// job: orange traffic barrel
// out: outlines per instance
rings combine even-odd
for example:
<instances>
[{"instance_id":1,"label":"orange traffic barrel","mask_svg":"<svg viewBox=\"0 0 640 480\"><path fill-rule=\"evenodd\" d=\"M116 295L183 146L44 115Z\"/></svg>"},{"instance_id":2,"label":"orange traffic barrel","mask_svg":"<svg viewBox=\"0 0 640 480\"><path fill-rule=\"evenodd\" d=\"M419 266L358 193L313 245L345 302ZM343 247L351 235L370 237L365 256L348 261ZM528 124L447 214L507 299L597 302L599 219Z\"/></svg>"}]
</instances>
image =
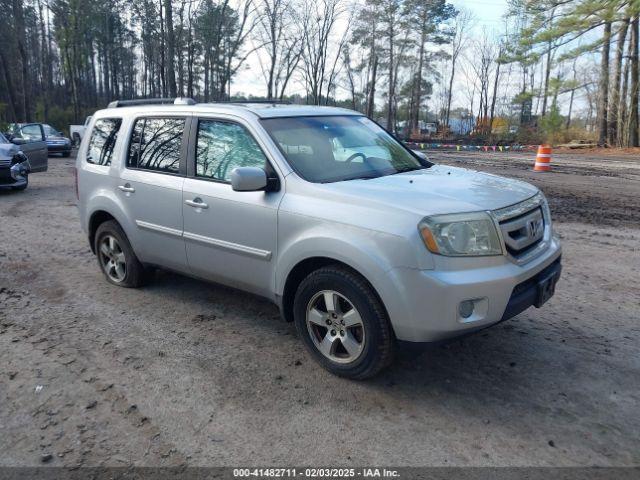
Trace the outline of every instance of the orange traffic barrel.
<instances>
[{"instance_id":1,"label":"orange traffic barrel","mask_svg":"<svg viewBox=\"0 0 640 480\"><path fill-rule=\"evenodd\" d=\"M539 145L538 151L534 167L534 171L541 171L539 172L551 171L551 167L552 147L549 145Z\"/></svg>"}]
</instances>

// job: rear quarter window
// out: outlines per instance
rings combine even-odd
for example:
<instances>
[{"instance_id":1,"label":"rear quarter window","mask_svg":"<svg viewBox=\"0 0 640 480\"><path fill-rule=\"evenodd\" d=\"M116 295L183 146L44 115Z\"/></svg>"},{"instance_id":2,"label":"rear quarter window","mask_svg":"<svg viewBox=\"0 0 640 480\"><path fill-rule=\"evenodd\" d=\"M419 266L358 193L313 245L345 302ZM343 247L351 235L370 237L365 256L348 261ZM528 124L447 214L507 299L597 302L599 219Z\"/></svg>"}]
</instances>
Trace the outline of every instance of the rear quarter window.
<instances>
[{"instance_id":1,"label":"rear quarter window","mask_svg":"<svg viewBox=\"0 0 640 480\"><path fill-rule=\"evenodd\" d=\"M123 120L119 118L108 118L106 119L100 119L95 122L91 135L87 151L86 162L92 164L107 166L111 164L113 154L119 131Z\"/></svg>"}]
</instances>

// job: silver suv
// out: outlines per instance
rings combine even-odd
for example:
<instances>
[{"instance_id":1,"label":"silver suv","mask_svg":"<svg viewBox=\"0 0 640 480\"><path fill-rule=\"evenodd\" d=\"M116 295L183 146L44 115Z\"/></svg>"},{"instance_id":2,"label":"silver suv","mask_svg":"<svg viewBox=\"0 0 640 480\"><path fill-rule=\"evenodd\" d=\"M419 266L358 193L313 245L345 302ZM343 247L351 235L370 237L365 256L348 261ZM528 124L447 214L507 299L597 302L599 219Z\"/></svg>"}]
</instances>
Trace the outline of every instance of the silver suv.
<instances>
[{"instance_id":1,"label":"silver suv","mask_svg":"<svg viewBox=\"0 0 640 480\"><path fill-rule=\"evenodd\" d=\"M356 112L335 108L263 104L198 104L187 98L170 103L144 101L114 102L94 115L77 158L77 183L81 223L108 283L125 287L142 286L151 267L160 267L246 290L276 302L286 320L293 321L311 356L334 374L360 379L372 376L391 362L394 352L411 344L439 341L490 326L534 306L539 307L552 296L560 273L561 246L553 231L548 204L539 189L522 182L453 167L436 165L404 146L374 122Z\"/></svg>"}]
</instances>

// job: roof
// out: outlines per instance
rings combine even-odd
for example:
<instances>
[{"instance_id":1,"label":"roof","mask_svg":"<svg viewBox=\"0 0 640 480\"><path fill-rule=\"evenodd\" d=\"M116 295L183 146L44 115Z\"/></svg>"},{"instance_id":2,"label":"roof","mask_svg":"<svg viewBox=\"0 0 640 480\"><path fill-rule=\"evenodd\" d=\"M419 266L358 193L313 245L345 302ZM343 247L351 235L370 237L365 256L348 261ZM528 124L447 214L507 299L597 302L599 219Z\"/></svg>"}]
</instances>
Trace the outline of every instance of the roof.
<instances>
[{"instance_id":1,"label":"roof","mask_svg":"<svg viewBox=\"0 0 640 480\"><path fill-rule=\"evenodd\" d=\"M260 118L286 117L297 116L315 116L338 115L362 115L358 112L342 108L323 106L297 105L283 104L253 103L229 103L227 105L245 109L253 113ZM219 104L205 104L202 106L213 105L221 105Z\"/></svg>"},{"instance_id":2,"label":"roof","mask_svg":"<svg viewBox=\"0 0 640 480\"><path fill-rule=\"evenodd\" d=\"M135 113L188 113L220 113L235 114L242 117L274 118L279 117L349 115L362 115L358 112L342 108L321 106L261 103L239 103L228 102L224 103L200 103L192 105L180 104L158 104L125 106L108 108L102 111L113 115L114 111Z\"/></svg>"}]
</instances>

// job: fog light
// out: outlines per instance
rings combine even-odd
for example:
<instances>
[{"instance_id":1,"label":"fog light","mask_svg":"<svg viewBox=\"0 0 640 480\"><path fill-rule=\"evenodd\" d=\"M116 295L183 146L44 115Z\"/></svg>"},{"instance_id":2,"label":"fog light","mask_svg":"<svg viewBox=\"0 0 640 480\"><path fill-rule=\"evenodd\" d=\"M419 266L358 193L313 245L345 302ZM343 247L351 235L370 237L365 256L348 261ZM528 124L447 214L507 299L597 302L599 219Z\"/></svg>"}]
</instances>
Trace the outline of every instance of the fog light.
<instances>
[{"instance_id":1,"label":"fog light","mask_svg":"<svg viewBox=\"0 0 640 480\"><path fill-rule=\"evenodd\" d=\"M459 305L459 314L462 318L466 319L468 318L473 314L475 303L473 300L468 300L461 302Z\"/></svg>"}]
</instances>

